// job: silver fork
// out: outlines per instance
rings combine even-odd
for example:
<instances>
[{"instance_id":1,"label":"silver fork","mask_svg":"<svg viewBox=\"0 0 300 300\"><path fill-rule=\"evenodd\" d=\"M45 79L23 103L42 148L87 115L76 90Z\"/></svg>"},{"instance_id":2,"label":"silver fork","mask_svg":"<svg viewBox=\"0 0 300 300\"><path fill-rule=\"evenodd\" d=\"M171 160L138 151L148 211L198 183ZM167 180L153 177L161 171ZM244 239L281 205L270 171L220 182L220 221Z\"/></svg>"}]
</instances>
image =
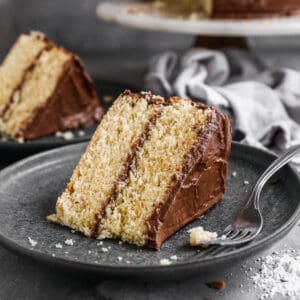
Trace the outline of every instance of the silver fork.
<instances>
[{"instance_id":1,"label":"silver fork","mask_svg":"<svg viewBox=\"0 0 300 300\"><path fill-rule=\"evenodd\" d=\"M261 176L255 185L251 194L246 204L238 214L236 218L225 228L220 238L213 240L203 241L197 245L211 245L234 246L252 241L261 231L263 226L263 220L259 205L260 196L264 186L271 177L298 154L300 154L300 144L289 148L285 153L274 161ZM210 252L215 249L204 251L202 253Z\"/></svg>"}]
</instances>

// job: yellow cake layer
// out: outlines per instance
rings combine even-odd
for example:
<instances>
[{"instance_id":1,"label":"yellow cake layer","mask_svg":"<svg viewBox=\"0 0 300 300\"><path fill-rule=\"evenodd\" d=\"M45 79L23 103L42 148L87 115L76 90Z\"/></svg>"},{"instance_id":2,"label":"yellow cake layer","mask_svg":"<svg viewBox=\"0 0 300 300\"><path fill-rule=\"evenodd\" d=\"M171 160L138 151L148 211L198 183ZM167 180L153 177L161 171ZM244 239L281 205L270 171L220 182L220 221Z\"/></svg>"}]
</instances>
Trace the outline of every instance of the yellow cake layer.
<instances>
[{"instance_id":1,"label":"yellow cake layer","mask_svg":"<svg viewBox=\"0 0 300 300\"><path fill-rule=\"evenodd\" d=\"M58 199L56 207L56 215L48 217L49 220L63 224L82 232L87 236L91 236L95 229L97 222L97 214L100 216L102 209L107 203L118 183L120 176L126 172L126 162L134 144L138 141L140 137L145 130L151 118L157 114L158 108L148 102L142 97L126 95L118 98L102 120L85 152L75 170L73 174L66 190Z\"/></svg>"},{"instance_id":2,"label":"yellow cake layer","mask_svg":"<svg viewBox=\"0 0 300 300\"><path fill-rule=\"evenodd\" d=\"M9 108L2 119L1 130L3 132L7 135L13 137L21 130L26 128L27 123L33 118L37 109L46 103L55 90L65 66L72 58L71 54L57 47L43 51L34 65L33 69L28 72L25 77L25 80L20 89L15 92L13 96L13 101Z\"/></svg>"},{"instance_id":3,"label":"yellow cake layer","mask_svg":"<svg viewBox=\"0 0 300 300\"><path fill-rule=\"evenodd\" d=\"M34 62L36 58L47 45L47 43L44 38L36 34L32 34L28 35L21 35L16 42L4 60L0 68L0 113L6 105L10 100L14 91L16 90L22 81L25 74L27 70L31 67Z\"/></svg>"},{"instance_id":4,"label":"yellow cake layer","mask_svg":"<svg viewBox=\"0 0 300 300\"><path fill-rule=\"evenodd\" d=\"M128 178L122 188L116 200L108 205L105 210L105 216L100 225L98 231L98 239L111 238L120 238L125 241L139 245L143 245L147 242L148 233L146 222L150 216L154 213L155 208L163 201L167 191L174 179L174 175L181 172L185 161L185 156L198 139L198 133L202 125L206 123L207 117L209 110L203 110L194 106L188 101L176 99L172 104L165 106L162 112L143 147L138 152L133 164Z\"/></svg>"},{"instance_id":5,"label":"yellow cake layer","mask_svg":"<svg viewBox=\"0 0 300 300\"><path fill-rule=\"evenodd\" d=\"M198 16L208 17L211 16L213 8L213 0L180 0L176 1L172 0L154 0L155 7L162 10L163 11L169 13L174 13L178 15L190 15L191 13L198 14Z\"/></svg>"}]
</instances>

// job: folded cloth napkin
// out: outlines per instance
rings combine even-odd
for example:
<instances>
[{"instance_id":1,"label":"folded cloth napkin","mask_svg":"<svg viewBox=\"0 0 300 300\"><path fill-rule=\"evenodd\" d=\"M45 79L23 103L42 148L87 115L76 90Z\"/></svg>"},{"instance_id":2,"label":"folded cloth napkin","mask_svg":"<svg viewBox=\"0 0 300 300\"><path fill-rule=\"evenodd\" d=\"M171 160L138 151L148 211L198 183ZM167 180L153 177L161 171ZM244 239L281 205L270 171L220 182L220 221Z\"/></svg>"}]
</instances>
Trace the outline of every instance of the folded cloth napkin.
<instances>
[{"instance_id":1,"label":"folded cloth napkin","mask_svg":"<svg viewBox=\"0 0 300 300\"><path fill-rule=\"evenodd\" d=\"M300 71L284 68L267 68L253 55L245 50L229 49L224 52L198 48L189 51L180 58L175 52L167 52L154 57L151 61L148 74L145 79L146 89L166 97L174 95L203 102L216 107L229 115L232 123L234 139L253 146L266 148L279 154L292 145L300 143Z\"/></svg>"}]
</instances>

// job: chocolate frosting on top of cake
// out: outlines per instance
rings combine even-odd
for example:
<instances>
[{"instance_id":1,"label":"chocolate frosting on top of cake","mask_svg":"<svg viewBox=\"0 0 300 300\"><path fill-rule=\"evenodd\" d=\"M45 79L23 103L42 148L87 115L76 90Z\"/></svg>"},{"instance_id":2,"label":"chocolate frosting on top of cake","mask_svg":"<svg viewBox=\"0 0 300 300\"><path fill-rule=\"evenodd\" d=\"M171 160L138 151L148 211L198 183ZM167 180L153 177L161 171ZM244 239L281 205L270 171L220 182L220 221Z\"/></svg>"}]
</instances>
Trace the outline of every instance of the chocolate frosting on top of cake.
<instances>
[{"instance_id":1,"label":"chocolate frosting on top of cake","mask_svg":"<svg viewBox=\"0 0 300 300\"><path fill-rule=\"evenodd\" d=\"M159 249L163 241L186 224L201 215L220 200L225 190L225 181L227 169L227 162L231 148L231 127L228 117L223 115L213 108L200 104L196 104L199 108L208 109L211 111L207 125L201 127L196 144L186 156L184 165L181 173L177 174L165 197L165 201L159 204L147 223L148 231L148 246L152 248Z\"/></svg>"},{"instance_id":2,"label":"chocolate frosting on top of cake","mask_svg":"<svg viewBox=\"0 0 300 300\"><path fill-rule=\"evenodd\" d=\"M260 17L271 16L285 16L292 15L300 13L300 1L298 0L240 0L214 0L213 17L219 18L220 17L228 18L232 17L233 18L237 17L244 18Z\"/></svg>"}]
</instances>

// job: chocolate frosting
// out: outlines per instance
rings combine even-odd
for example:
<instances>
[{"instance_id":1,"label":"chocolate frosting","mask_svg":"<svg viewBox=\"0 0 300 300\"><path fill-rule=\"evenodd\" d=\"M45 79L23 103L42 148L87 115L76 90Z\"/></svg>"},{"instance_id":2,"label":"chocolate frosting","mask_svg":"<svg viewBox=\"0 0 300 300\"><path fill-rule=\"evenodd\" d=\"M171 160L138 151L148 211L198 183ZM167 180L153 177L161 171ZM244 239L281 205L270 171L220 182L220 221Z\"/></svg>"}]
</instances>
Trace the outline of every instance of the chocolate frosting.
<instances>
[{"instance_id":1,"label":"chocolate frosting","mask_svg":"<svg viewBox=\"0 0 300 300\"><path fill-rule=\"evenodd\" d=\"M100 106L95 87L91 79L87 73L79 57L73 54L71 61L66 64L53 94L45 103L42 107L37 108L32 119L28 123L24 125L23 129L19 131L16 137L27 140L33 139L59 131L63 131L75 128L90 126L97 122L99 122L103 114L103 110Z\"/></svg>"},{"instance_id":2,"label":"chocolate frosting","mask_svg":"<svg viewBox=\"0 0 300 300\"><path fill-rule=\"evenodd\" d=\"M213 9L213 17L220 18L250 18L254 17L277 16L287 16L296 14L300 14L300 1L298 0L240 0L214 0Z\"/></svg>"},{"instance_id":3,"label":"chocolate frosting","mask_svg":"<svg viewBox=\"0 0 300 300\"><path fill-rule=\"evenodd\" d=\"M231 148L231 127L228 117L223 115L213 108L211 108L211 113L207 125L202 127L199 132L198 141L186 156L184 166L181 173L176 175L165 197L165 201L158 205L154 212L147 222L148 232L148 246L152 248L159 249L164 240L188 223L204 213L219 201L225 191L225 183L227 168L227 163ZM197 105L201 108L207 109L207 106Z\"/></svg>"}]
</instances>

